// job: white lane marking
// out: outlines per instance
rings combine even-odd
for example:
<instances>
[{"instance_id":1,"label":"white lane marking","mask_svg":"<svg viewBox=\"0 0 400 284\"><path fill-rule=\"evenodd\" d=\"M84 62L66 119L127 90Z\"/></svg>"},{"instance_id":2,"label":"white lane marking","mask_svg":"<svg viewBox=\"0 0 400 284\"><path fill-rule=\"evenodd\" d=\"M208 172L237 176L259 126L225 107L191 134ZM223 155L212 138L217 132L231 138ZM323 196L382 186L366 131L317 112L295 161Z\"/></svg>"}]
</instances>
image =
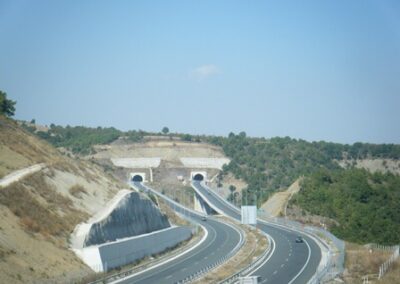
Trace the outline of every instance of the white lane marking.
<instances>
[{"instance_id":1,"label":"white lane marking","mask_svg":"<svg viewBox=\"0 0 400 284\"><path fill-rule=\"evenodd\" d=\"M170 275L166 277L164 278L166 279L172 278L172 275Z\"/></svg>"},{"instance_id":2,"label":"white lane marking","mask_svg":"<svg viewBox=\"0 0 400 284\"><path fill-rule=\"evenodd\" d=\"M183 271L187 270L187 267L184 267L184 268L180 270Z\"/></svg>"},{"instance_id":3,"label":"white lane marking","mask_svg":"<svg viewBox=\"0 0 400 284\"><path fill-rule=\"evenodd\" d=\"M156 268L172 261L180 257L185 255L199 246L205 241L208 236L209 233L207 229L202 225L199 226L203 229L204 233L205 232L203 237L200 242L187 250L177 255L162 262L149 267L143 270L123 278L122 278L110 283L118 283L134 277L144 273L150 270L152 270ZM208 248L212 242L216 239L216 232L214 237L204 249ZM196 255L202 251L200 251L191 256L192 257ZM184 259L179 262L176 264L180 263L186 259ZM210 227L214 232L214 228Z\"/></svg>"},{"instance_id":4,"label":"white lane marking","mask_svg":"<svg viewBox=\"0 0 400 284\"><path fill-rule=\"evenodd\" d=\"M290 259L286 258L286 262L290 261L288 260Z\"/></svg>"},{"instance_id":5,"label":"white lane marking","mask_svg":"<svg viewBox=\"0 0 400 284\"><path fill-rule=\"evenodd\" d=\"M268 222L262 219L257 219L261 225L262 224L263 224L267 226L274 227L281 230L288 232L291 234L296 233L299 231L297 230L288 228L283 225L279 224L275 224L271 222ZM304 270L306 266L307 266L311 256L311 249L307 241L306 243L308 247L309 253L307 260L305 264L301 270L295 277L295 278L291 280L288 284L291 284ZM240 210L236 208L231 204L218 195L214 195L216 196L223 201L223 204L227 204L234 208L236 212L240 214ZM271 254L264 263L248 275L250 275L256 271L268 261L272 255L272 252ZM195 187L193 183L192 182L192 186L196 191L200 191ZM307 234L306 232L301 232L307 235L312 238L312 236ZM289 256L291 256L292 249L291 248L290 250ZM289 241L290 249L291 247L291 243ZM201 184L201 186L206 187L205 185ZM202 196L202 193L198 195ZM208 201L206 197L205 199L207 201ZM280 232L277 233L281 234ZM265 235L269 236L268 234ZM229 217L231 216L226 216ZM275 251L275 246L274 249Z\"/></svg>"},{"instance_id":6,"label":"white lane marking","mask_svg":"<svg viewBox=\"0 0 400 284\"><path fill-rule=\"evenodd\" d=\"M275 251L275 243L274 239L264 232L269 240L269 247L270 249L272 243L272 251L268 253L270 253L270 254L257 268L252 271L249 272L248 275L252 275L253 274L258 270L265 265L265 263L269 261L270 257L271 258Z\"/></svg>"},{"instance_id":7,"label":"white lane marking","mask_svg":"<svg viewBox=\"0 0 400 284\"><path fill-rule=\"evenodd\" d=\"M289 284L293 283L304 270L308 264L309 261L311 256L311 249L306 239L304 239L305 242L308 248L309 253L307 259L306 263L305 264L299 272L288 284Z\"/></svg>"},{"instance_id":8,"label":"white lane marking","mask_svg":"<svg viewBox=\"0 0 400 284\"><path fill-rule=\"evenodd\" d=\"M281 264L281 268L283 268L285 265L286 264Z\"/></svg>"},{"instance_id":9,"label":"white lane marking","mask_svg":"<svg viewBox=\"0 0 400 284\"><path fill-rule=\"evenodd\" d=\"M274 275L277 274L277 270L276 269L273 273Z\"/></svg>"}]
</instances>

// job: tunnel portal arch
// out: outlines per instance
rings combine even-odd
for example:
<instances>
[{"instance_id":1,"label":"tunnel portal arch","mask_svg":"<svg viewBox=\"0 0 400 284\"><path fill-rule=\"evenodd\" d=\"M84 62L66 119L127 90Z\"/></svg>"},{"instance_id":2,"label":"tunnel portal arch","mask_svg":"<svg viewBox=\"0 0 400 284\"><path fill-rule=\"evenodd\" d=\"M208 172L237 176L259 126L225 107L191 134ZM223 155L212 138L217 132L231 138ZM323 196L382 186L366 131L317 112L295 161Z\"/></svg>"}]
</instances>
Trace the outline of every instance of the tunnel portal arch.
<instances>
[{"instance_id":1,"label":"tunnel portal arch","mask_svg":"<svg viewBox=\"0 0 400 284\"><path fill-rule=\"evenodd\" d=\"M204 176L202 174L198 173L195 175L194 174L193 180L199 181L203 181L204 180Z\"/></svg>"},{"instance_id":2,"label":"tunnel portal arch","mask_svg":"<svg viewBox=\"0 0 400 284\"><path fill-rule=\"evenodd\" d=\"M203 171L192 171L190 175L191 180L198 181L207 181L207 172Z\"/></svg>"},{"instance_id":3,"label":"tunnel portal arch","mask_svg":"<svg viewBox=\"0 0 400 284\"><path fill-rule=\"evenodd\" d=\"M143 182L143 177L140 175L136 175L132 177L132 181L139 182Z\"/></svg>"},{"instance_id":4,"label":"tunnel portal arch","mask_svg":"<svg viewBox=\"0 0 400 284\"><path fill-rule=\"evenodd\" d=\"M141 172L138 172L134 173L130 173L130 181L135 182L145 182L146 180L146 174Z\"/></svg>"}]
</instances>

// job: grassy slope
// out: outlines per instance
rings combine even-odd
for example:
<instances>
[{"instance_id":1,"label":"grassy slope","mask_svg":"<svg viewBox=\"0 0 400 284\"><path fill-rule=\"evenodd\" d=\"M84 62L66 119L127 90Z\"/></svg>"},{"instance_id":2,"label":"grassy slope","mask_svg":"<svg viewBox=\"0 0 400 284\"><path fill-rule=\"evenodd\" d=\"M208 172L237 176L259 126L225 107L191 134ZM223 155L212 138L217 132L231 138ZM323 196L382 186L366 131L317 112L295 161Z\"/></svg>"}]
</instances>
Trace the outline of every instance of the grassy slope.
<instances>
[{"instance_id":1,"label":"grassy slope","mask_svg":"<svg viewBox=\"0 0 400 284\"><path fill-rule=\"evenodd\" d=\"M68 238L77 223L84 220L99 208L122 187L110 176L105 175L100 168L82 161L75 161L63 156L59 152L46 142L42 141L21 128L12 120L0 116L0 171L3 175L17 169L39 163L45 163L47 168L5 188L0 189L0 260L0 272L3 283L23 283L34 280L42 282L51 279L60 282L70 282L74 279L90 273L89 269L78 260L72 252L68 250ZM74 190L77 186L83 187L79 193Z\"/></svg>"}]
</instances>

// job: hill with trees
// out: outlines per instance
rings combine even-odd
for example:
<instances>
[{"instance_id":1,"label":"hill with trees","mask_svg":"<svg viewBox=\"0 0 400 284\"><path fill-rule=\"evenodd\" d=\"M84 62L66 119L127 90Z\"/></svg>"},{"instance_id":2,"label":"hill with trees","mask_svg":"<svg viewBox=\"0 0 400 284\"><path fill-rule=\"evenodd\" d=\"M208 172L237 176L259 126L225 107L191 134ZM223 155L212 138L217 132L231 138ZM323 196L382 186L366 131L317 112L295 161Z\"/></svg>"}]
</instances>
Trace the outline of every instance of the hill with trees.
<instances>
[{"instance_id":1,"label":"hill with trees","mask_svg":"<svg viewBox=\"0 0 400 284\"><path fill-rule=\"evenodd\" d=\"M334 234L343 239L359 243L369 243L371 242L383 244L394 245L400 243L400 212L399 208L400 192L400 176L389 173L371 173L363 169L353 169L346 170L342 169L329 171L325 169L321 169L304 178L301 183L301 188L299 193L292 198L292 203L299 206L312 214L328 217L336 221L330 229Z\"/></svg>"},{"instance_id":2,"label":"hill with trees","mask_svg":"<svg viewBox=\"0 0 400 284\"><path fill-rule=\"evenodd\" d=\"M243 193L246 199L250 199L252 203L256 197L259 204L267 200L270 195L274 192L286 188L295 181L298 177L312 174L320 169L335 170L340 169L337 160L348 159L379 158L396 159L400 159L400 145L388 144L380 144L356 143L352 145L324 142L309 142L299 139L299 140L286 137L282 138L278 137L268 139L247 137L245 133L242 132L238 134L230 133L228 137L208 137L207 141L222 147L226 155L231 159L231 163L223 168L223 174L230 172L237 178L245 180L249 186Z\"/></svg>"}]
</instances>

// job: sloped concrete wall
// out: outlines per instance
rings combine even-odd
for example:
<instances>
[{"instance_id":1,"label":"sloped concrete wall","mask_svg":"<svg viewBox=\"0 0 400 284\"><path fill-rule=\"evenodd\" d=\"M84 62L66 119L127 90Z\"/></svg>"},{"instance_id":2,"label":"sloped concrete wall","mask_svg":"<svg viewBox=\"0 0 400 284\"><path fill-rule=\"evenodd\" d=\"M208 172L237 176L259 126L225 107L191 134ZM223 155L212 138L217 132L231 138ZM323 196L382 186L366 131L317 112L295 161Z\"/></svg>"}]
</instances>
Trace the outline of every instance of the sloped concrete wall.
<instances>
[{"instance_id":1,"label":"sloped concrete wall","mask_svg":"<svg viewBox=\"0 0 400 284\"><path fill-rule=\"evenodd\" d=\"M102 245L98 247L103 269L105 271L131 263L146 256L159 253L167 249L175 246L181 242L190 238L192 234L191 228L186 226L181 227L173 227L152 233L131 238L113 243Z\"/></svg>"},{"instance_id":2,"label":"sloped concrete wall","mask_svg":"<svg viewBox=\"0 0 400 284\"><path fill-rule=\"evenodd\" d=\"M101 220L91 225L89 232L86 236L84 243L84 247L110 242L119 239L145 234L155 231L167 228L171 226L166 215L162 214L152 201L142 196L136 192L132 192L125 195L118 203L110 214Z\"/></svg>"}]
</instances>

